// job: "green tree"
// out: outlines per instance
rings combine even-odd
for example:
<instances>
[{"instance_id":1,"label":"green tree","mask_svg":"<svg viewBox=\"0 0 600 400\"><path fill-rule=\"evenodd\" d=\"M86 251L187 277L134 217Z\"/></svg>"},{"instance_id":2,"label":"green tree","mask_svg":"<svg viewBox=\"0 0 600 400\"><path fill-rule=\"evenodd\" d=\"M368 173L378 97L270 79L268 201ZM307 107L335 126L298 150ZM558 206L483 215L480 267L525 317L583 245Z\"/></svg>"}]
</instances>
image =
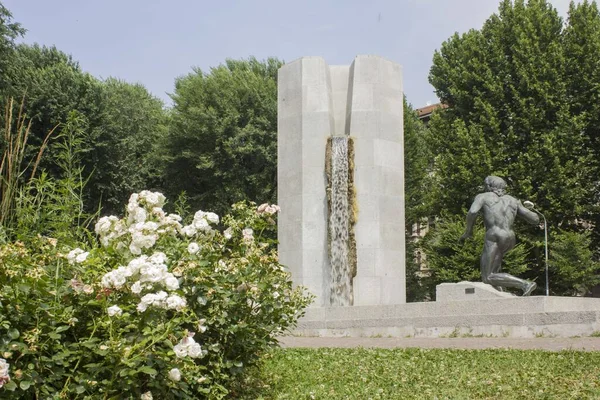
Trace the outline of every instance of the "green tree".
<instances>
[{"instance_id":1,"label":"green tree","mask_svg":"<svg viewBox=\"0 0 600 400\"><path fill-rule=\"evenodd\" d=\"M159 179L155 161L159 138L165 134L167 114L161 101L153 96L141 84L131 84L110 78L103 82L83 71L77 62L70 56L54 47L20 44L15 51L11 70L7 73L11 86L10 93L17 98L25 95L25 112L32 121L29 152L35 153L47 133L56 126L65 123L72 112L77 112L80 127L83 175L90 178L84 194L90 209L97 208L100 201L106 213L117 212L119 206L132 192L155 186ZM41 166L51 177L60 177L62 173L57 158L59 142L52 141Z\"/></svg>"},{"instance_id":2,"label":"green tree","mask_svg":"<svg viewBox=\"0 0 600 400\"><path fill-rule=\"evenodd\" d=\"M10 67L14 51L14 40L25 33L25 31L20 24L13 21L12 13L0 2L0 101L4 104L6 94L9 84L6 74L6 72Z\"/></svg>"},{"instance_id":3,"label":"green tree","mask_svg":"<svg viewBox=\"0 0 600 400\"><path fill-rule=\"evenodd\" d=\"M427 130L423 123L419 120L417 114L404 96L404 155L405 177L405 202L406 238L406 275L407 301L421 301L427 298L428 293L421 283L422 274L421 267L417 256L419 251L417 238L413 237L413 227L423 222L428 216L429 207L428 203L429 197L429 177L431 157L427 143Z\"/></svg>"},{"instance_id":4,"label":"green tree","mask_svg":"<svg viewBox=\"0 0 600 400\"><path fill-rule=\"evenodd\" d=\"M103 82L103 92L101 129L93 149L95 168L89 193L92 198L102 198L103 213L119 213L121 204L133 193L157 187L160 182L159 156L161 151L159 144L162 137L166 135L167 129L168 115L161 100L151 95L143 85L127 83L117 79L110 78Z\"/></svg>"},{"instance_id":5,"label":"green tree","mask_svg":"<svg viewBox=\"0 0 600 400\"><path fill-rule=\"evenodd\" d=\"M164 185L173 196L182 191L186 191L191 205L222 212L232 204L241 200L275 201L276 193L277 72L282 62L273 58L263 61L251 58L247 60L229 60L207 73L198 69L176 81L175 91L172 96L174 103L169 133L163 146L165 153Z\"/></svg>"},{"instance_id":6,"label":"green tree","mask_svg":"<svg viewBox=\"0 0 600 400\"><path fill-rule=\"evenodd\" d=\"M594 286L600 283L600 264L598 261L597 251L592 250L591 232L587 231L581 232L564 231L560 230L552 236L549 252L553 255L549 260L549 286L551 294L570 295L587 295Z\"/></svg>"},{"instance_id":7,"label":"green tree","mask_svg":"<svg viewBox=\"0 0 600 400\"><path fill-rule=\"evenodd\" d=\"M583 139L584 149L592 154L588 159L588 164L595 173L581 184L594 188L581 213L584 220L592 221L595 226L600 226L600 198L596 182L597 172L600 168L600 72L595 62L600 56L600 14L596 2L585 1L579 4L571 3L569 10L569 18L563 36L565 57L569 61L565 66L565 73L567 84L567 100L570 106L570 112L579 123ZM598 243L600 239L597 228L593 233L593 242Z\"/></svg>"},{"instance_id":8,"label":"green tree","mask_svg":"<svg viewBox=\"0 0 600 400\"><path fill-rule=\"evenodd\" d=\"M486 175L499 175L508 182L510 192L517 198L532 200L545 214L553 231L559 227L567 231L582 232L581 220L595 221L599 210L597 177L599 173L596 145L598 112L594 97L600 82L595 80L598 74L593 65L594 55L600 52L600 19L596 5L587 1L580 5L571 5L568 23L564 25L556 10L545 0L502 0L498 12L487 20L481 30L472 30L462 35L456 34L447 40L435 54L429 78L439 97L450 108L438 112L428 125L431 131L429 144L433 153L431 215L464 215L464 210L479 191ZM532 278L542 282L543 260L538 234L531 228L517 227L518 233L531 247L526 258ZM573 287L575 283L562 276L565 284L560 293L568 293L567 286ZM586 253L585 241L580 240L578 251ZM562 257L560 247L551 256Z\"/></svg>"}]
</instances>

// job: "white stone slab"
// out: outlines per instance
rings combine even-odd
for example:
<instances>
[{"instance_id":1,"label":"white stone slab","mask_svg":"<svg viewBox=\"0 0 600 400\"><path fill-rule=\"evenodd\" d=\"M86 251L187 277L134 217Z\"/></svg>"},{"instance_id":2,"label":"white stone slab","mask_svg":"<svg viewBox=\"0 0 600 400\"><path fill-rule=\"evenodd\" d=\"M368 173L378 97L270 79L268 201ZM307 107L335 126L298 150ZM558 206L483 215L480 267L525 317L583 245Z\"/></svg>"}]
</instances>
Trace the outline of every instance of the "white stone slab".
<instances>
[{"instance_id":1,"label":"white stone slab","mask_svg":"<svg viewBox=\"0 0 600 400\"><path fill-rule=\"evenodd\" d=\"M345 336L439 337L448 336L499 336L522 337L551 336L562 337L587 336L600 331L600 299L596 298L546 296L514 297L509 298L481 299L470 301L427 302L392 305L310 308L301 320L293 334L303 336L322 336L326 337Z\"/></svg>"}]
</instances>

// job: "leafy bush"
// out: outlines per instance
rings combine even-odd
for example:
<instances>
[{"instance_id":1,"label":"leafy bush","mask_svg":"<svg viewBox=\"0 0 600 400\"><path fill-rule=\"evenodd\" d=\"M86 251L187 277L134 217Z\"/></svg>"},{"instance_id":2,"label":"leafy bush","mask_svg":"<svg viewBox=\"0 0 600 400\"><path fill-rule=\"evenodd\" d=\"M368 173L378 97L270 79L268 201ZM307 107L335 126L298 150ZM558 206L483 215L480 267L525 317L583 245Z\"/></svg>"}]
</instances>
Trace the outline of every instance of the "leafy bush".
<instances>
[{"instance_id":1,"label":"leafy bush","mask_svg":"<svg viewBox=\"0 0 600 400\"><path fill-rule=\"evenodd\" d=\"M0 357L0 390L2 398L104 398L108 399L139 398L171 399L223 398L236 377L257 362L263 352L275 343L274 336L292 326L310 301L301 288L293 289L289 275L279 263L271 241L263 235L275 228L274 215L279 209L275 206L240 203L233 206L232 214L220 220L216 214L199 211L184 225L181 216L163 212L164 197L160 194L145 191L131 196L124 218L102 217L96 225L100 246L91 241L74 249L53 238L38 236L26 244L16 242L0 245Z\"/></svg>"}]
</instances>

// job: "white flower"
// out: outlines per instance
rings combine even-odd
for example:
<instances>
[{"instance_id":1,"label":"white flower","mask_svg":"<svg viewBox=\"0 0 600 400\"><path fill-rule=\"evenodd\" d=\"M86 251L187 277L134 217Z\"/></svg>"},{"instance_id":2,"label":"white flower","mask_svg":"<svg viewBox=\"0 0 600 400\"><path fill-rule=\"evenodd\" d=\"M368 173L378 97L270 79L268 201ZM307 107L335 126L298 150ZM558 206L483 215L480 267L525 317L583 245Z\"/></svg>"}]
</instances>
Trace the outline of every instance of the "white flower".
<instances>
[{"instance_id":1,"label":"white flower","mask_svg":"<svg viewBox=\"0 0 600 400\"><path fill-rule=\"evenodd\" d=\"M163 252L156 252L151 255L148 260L153 263L158 264L164 264L168 262L168 260L166 256Z\"/></svg>"},{"instance_id":2,"label":"white flower","mask_svg":"<svg viewBox=\"0 0 600 400\"><path fill-rule=\"evenodd\" d=\"M9 363L7 363L5 359L1 358L0 359L0 389L5 384L9 382L10 381L9 370Z\"/></svg>"},{"instance_id":3,"label":"white flower","mask_svg":"<svg viewBox=\"0 0 600 400\"><path fill-rule=\"evenodd\" d=\"M85 260L89 254L89 252L83 252L85 251L79 248L75 248L74 250L70 251L67 255L67 259L70 265L71 264L80 263L84 261L86 261Z\"/></svg>"},{"instance_id":4,"label":"white flower","mask_svg":"<svg viewBox=\"0 0 600 400\"><path fill-rule=\"evenodd\" d=\"M151 211L153 215L155 215L161 219L165 218L166 214L164 210L162 208L158 207L154 207Z\"/></svg>"},{"instance_id":5,"label":"white flower","mask_svg":"<svg viewBox=\"0 0 600 400\"><path fill-rule=\"evenodd\" d=\"M251 228L247 228L242 231L243 239L246 242L251 242L254 240L253 235L253 231Z\"/></svg>"},{"instance_id":6,"label":"white flower","mask_svg":"<svg viewBox=\"0 0 600 400\"><path fill-rule=\"evenodd\" d=\"M164 280L165 285L168 290L177 290L179 287L179 282L177 278L172 274L168 273L166 278Z\"/></svg>"},{"instance_id":7,"label":"white flower","mask_svg":"<svg viewBox=\"0 0 600 400\"><path fill-rule=\"evenodd\" d=\"M134 254L140 254L140 252L134 252L133 248L138 249L149 248L153 246L158 238L158 234L152 234L146 235L139 231L134 231L132 234L132 242L130 245L130 251Z\"/></svg>"},{"instance_id":8,"label":"white flower","mask_svg":"<svg viewBox=\"0 0 600 400\"><path fill-rule=\"evenodd\" d=\"M228 240L232 238L232 236L233 232L231 227L228 227L223 233L224 237Z\"/></svg>"},{"instance_id":9,"label":"white flower","mask_svg":"<svg viewBox=\"0 0 600 400\"><path fill-rule=\"evenodd\" d=\"M141 200L145 201L146 205L150 208L162 207L165 203L166 199L164 195L159 192L151 192L147 190L143 190L145 191L140 192L139 196Z\"/></svg>"},{"instance_id":10,"label":"white flower","mask_svg":"<svg viewBox=\"0 0 600 400\"><path fill-rule=\"evenodd\" d=\"M191 242L188 246L188 248L187 249L190 254L195 254L200 250L200 246L195 242Z\"/></svg>"},{"instance_id":11,"label":"white flower","mask_svg":"<svg viewBox=\"0 0 600 400\"><path fill-rule=\"evenodd\" d=\"M188 346L187 353L188 351L188 356L192 358L197 358L201 356L202 355L202 351L201 346L197 343L194 342Z\"/></svg>"},{"instance_id":12,"label":"white flower","mask_svg":"<svg viewBox=\"0 0 600 400\"><path fill-rule=\"evenodd\" d=\"M142 283L146 282L150 282L155 283L162 282L167 276L167 269L166 265L162 264L152 264L148 263L140 268L140 280Z\"/></svg>"},{"instance_id":13,"label":"white flower","mask_svg":"<svg viewBox=\"0 0 600 400\"><path fill-rule=\"evenodd\" d=\"M76 263L80 263L84 262L87 258L89 254L89 252L84 252L76 256L75 261Z\"/></svg>"},{"instance_id":14,"label":"white flower","mask_svg":"<svg viewBox=\"0 0 600 400\"><path fill-rule=\"evenodd\" d=\"M210 212L209 212L205 214L205 217L207 221L213 224L218 224L219 222L219 217L217 214Z\"/></svg>"},{"instance_id":15,"label":"white flower","mask_svg":"<svg viewBox=\"0 0 600 400\"><path fill-rule=\"evenodd\" d=\"M143 400L153 400L153 397L151 391L148 391L142 394L140 399Z\"/></svg>"},{"instance_id":16,"label":"white flower","mask_svg":"<svg viewBox=\"0 0 600 400\"><path fill-rule=\"evenodd\" d=\"M166 300L166 305L168 309L174 309L178 311L182 310L186 305L186 300L183 298L177 295L170 295Z\"/></svg>"},{"instance_id":17,"label":"white flower","mask_svg":"<svg viewBox=\"0 0 600 400\"><path fill-rule=\"evenodd\" d=\"M200 231L206 231L210 229L210 226L207 220L203 218L201 219L194 219L193 224L194 228L195 228Z\"/></svg>"},{"instance_id":18,"label":"white flower","mask_svg":"<svg viewBox=\"0 0 600 400\"><path fill-rule=\"evenodd\" d=\"M179 369L175 368L174 368L170 370L168 375L171 380L176 382L181 380L181 373Z\"/></svg>"},{"instance_id":19,"label":"white flower","mask_svg":"<svg viewBox=\"0 0 600 400\"><path fill-rule=\"evenodd\" d=\"M181 231L182 234L188 237L191 237L197 234L197 229L192 225L187 225L182 228Z\"/></svg>"},{"instance_id":20,"label":"white flower","mask_svg":"<svg viewBox=\"0 0 600 400\"><path fill-rule=\"evenodd\" d=\"M177 358L183 358L187 356L187 347L181 344L181 343L174 346L173 349Z\"/></svg>"},{"instance_id":21,"label":"white flower","mask_svg":"<svg viewBox=\"0 0 600 400\"><path fill-rule=\"evenodd\" d=\"M119 219L115 216L106 216L99 219L95 226L95 231L99 236L105 235L109 233L114 222L115 224Z\"/></svg>"},{"instance_id":22,"label":"white flower","mask_svg":"<svg viewBox=\"0 0 600 400\"><path fill-rule=\"evenodd\" d=\"M260 213L261 213L265 212L266 208L270 206L269 205L268 203L263 203L265 204L261 204L257 209L257 212Z\"/></svg>"},{"instance_id":23,"label":"white flower","mask_svg":"<svg viewBox=\"0 0 600 400\"><path fill-rule=\"evenodd\" d=\"M275 208L271 207L273 206L269 206L265 209L265 213L272 214L274 214L276 212Z\"/></svg>"},{"instance_id":24,"label":"white flower","mask_svg":"<svg viewBox=\"0 0 600 400\"><path fill-rule=\"evenodd\" d=\"M193 338L193 333L190 333L187 337L183 338L178 344L174 346L173 350L178 358L182 358L186 356L193 358L197 358L202 356L202 351L201 347Z\"/></svg>"},{"instance_id":25,"label":"white flower","mask_svg":"<svg viewBox=\"0 0 600 400\"><path fill-rule=\"evenodd\" d=\"M206 321L206 319L201 319L198 321L197 328L199 332L200 330L200 333L204 333L207 329L207 328L204 324Z\"/></svg>"},{"instance_id":26,"label":"white flower","mask_svg":"<svg viewBox=\"0 0 600 400\"><path fill-rule=\"evenodd\" d=\"M146 210L139 206L131 207L128 206L129 215L128 216L128 223L132 224L135 223L141 223L145 222L147 218L147 214Z\"/></svg>"},{"instance_id":27,"label":"white flower","mask_svg":"<svg viewBox=\"0 0 600 400\"><path fill-rule=\"evenodd\" d=\"M179 222L183 219L182 218L180 215L176 214L168 214L166 218L169 220L177 222Z\"/></svg>"},{"instance_id":28,"label":"white flower","mask_svg":"<svg viewBox=\"0 0 600 400\"><path fill-rule=\"evenodd\" d=\"M140 255L141 253L141 248L136 245L137 244L131 243L129 247L129 251L134 255Z\"/></svg>"},{"instance_id":29,"label":"white flower","mask_svg":"<svg viewBox=\"0 0 600 400\"><path fill-rule=\"evenodd\" d=\"M276 299L280 297L280 294L276 291L274 292L273 293L273 298Z\"/></svg>"},{"instance_id":30,"label":"white flower","mask_svg":"<svg viewBox=\"0 0 600 400\"><path fill-rule=\"evenodd\" d=\"M117 316L117 317L122 315L122 310L119 306L115 305L113 305L107 309L107 312L110 317Z\"/></svg>"},{"instance_id":31,"label":"white flower","mask_svg":"<svg viewBox=\"0 0 600 400\"><path fill-rule=\"evenodd\" d=\"M105 274L102 278L101 282L104 288L111 288L113 287L118 289L122 287L126 282L126 277L121 268L124 268L120 267L117 269L109 272Z\"/></svg>"},{"instance_id":32,"label":"white flower","mask_svg":"<svg viewBox=\"0 0 600 400\"><path fill-rule=\"evenodd\" d=\"M142 289L141 283L140 281L136 281L131 287L131 289L132 293L137 294L141 293Z\"/></svg>"}]
</instances>

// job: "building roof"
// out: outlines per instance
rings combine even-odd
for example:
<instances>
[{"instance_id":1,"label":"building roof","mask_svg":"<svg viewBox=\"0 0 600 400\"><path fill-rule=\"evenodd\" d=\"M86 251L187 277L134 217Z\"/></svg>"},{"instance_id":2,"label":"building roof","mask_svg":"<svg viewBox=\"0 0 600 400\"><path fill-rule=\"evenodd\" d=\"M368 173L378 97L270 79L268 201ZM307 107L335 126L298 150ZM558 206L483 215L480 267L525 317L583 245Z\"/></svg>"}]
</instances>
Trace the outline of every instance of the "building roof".
<instances>
[{"instance_id":1,"label":"building roof","mask_svg":"<svg viewBox=\"0 0 600 400\"><path fill-rule=\"evenodd\" d=\"M443 108L447 108L448 106L444 104L440 103L436 103L436 104L429 105L421 108L416 109L417 114L419 119L423 119L428 120L433 112L437 109Z\"/></svg>"}]
</instances>

